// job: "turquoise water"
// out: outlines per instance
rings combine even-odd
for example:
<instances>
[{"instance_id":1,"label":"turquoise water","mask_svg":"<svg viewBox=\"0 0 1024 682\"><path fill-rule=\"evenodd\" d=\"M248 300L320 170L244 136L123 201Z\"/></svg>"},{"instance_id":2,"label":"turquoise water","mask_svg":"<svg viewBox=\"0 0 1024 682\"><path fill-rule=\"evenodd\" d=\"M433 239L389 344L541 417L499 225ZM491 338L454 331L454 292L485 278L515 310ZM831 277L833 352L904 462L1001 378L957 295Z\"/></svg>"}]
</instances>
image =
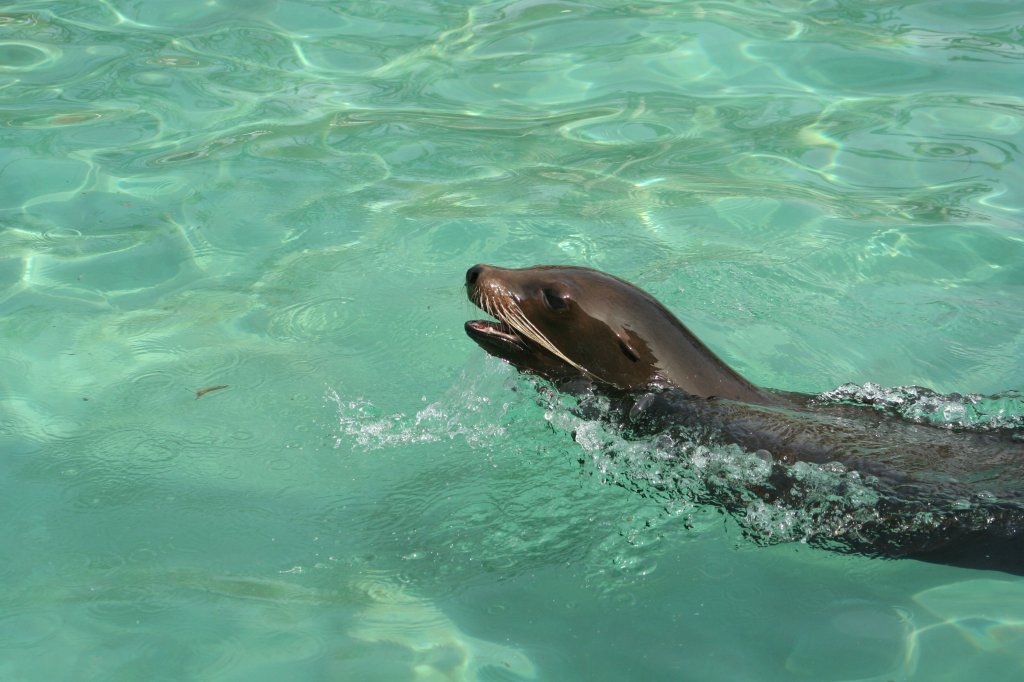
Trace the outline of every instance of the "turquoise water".
<instances>
[{"instance_id":1,"label":"turquoise water","mask_svg":"<svg viewBox=\"0 0 1024 682\"><path fill-rule=\"evenodd\" d=\"M605 269L653 291L729 363L760 385L816 393L850 382L984 393L1024 389L1024 79L1024 17L1017 2L977 2L332 2L265 0L8 3L0 13L0 505L0 677L4 680L1018 680L1024 672L1024 579L1004 574L831 554L794 542L762 546L744 538L742 523L685 497L643 489L639 457L611 458L602 427L537 402L532 387L463 337L462 321L479 315L465 299L462 275L471 264L572 263Z\"/></svg>"}]
</instances>

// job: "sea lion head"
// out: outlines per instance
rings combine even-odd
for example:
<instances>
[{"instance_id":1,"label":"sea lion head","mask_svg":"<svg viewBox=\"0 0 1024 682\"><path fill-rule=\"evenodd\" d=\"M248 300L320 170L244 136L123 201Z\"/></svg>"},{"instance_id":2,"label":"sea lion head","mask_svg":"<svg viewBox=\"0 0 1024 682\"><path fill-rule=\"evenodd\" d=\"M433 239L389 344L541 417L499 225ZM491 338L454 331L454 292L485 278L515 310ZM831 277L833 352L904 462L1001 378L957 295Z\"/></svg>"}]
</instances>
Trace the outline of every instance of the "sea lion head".
<instances>
[{"instance_id":1,"label":"sea lion head","mask_svg":"<svg viewBox=\"0 0 1024 682\"><path fill-rule=\"evenodd\" d=\"M557 380L580 377L618 388L634 388L657 381L656 362L643 338L633 329L627 329L621 316L610 315L609 311L628 308L649 297L625 282L596 270L567 266L538 266L521 269L509 269L477 264L466 273L467 292L471 301L499 321L472 320L465 324L467 334L489 353L507 361L521 370Z\"/></svg>"},{"instance_id":2,"label":"sea lion head","mask_svg":"<svg viewBox=\"0 0 1024 682\"><path fill-rule=\"evenodd\" d=\"M699 397L719 397L760 402L764 394L720 360L654 297L628 282L594 269L570 266L537 266L515 270L480 264L472 267L465 273L468 298L498 321L472 320L465 323L466 333L489 353L524 371L558 381L580 378L593 382L595 386L623 390L636 390L672 386Z\"/></svg>"}]
</instances>

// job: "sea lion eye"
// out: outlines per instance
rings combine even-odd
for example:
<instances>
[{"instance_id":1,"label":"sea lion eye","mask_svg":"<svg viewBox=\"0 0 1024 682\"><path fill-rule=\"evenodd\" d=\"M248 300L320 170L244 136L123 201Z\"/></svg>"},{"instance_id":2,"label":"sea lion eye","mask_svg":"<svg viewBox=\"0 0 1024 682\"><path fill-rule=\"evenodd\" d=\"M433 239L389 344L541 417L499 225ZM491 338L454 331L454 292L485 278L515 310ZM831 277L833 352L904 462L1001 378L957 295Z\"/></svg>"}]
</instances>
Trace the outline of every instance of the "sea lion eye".
<instances>
[{"instance_id":1,"label":"sea lion eye","mask_svg":"<svg viewBox=\"0 0 1024 682\"><path fill-rule=\"evenodd\" d=\"M564 310L568 308L568 295L560 295L559 292L549 288L542 289L543 300L547 308L554 311Z\"/></svg>"},{"instance_id":2,"label":"sea lion eye","mask_svg":"<svg viewBox=\"0 0 1024 682\"><path fill-rule=\"evenodd\" d=\"M621 339L620 338L619 343L620 349L627 358L634 362L639 362L640 358L637 352L633 348L630 344Z\"/></svg>"}]
</instances>

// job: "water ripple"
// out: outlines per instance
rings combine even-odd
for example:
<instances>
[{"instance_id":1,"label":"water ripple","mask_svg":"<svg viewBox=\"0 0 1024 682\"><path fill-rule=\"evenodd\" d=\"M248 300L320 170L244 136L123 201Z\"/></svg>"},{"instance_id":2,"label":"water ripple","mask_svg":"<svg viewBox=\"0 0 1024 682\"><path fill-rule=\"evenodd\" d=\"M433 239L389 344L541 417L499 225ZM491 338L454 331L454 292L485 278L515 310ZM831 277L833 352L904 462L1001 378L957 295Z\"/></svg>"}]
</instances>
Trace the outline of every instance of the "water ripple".
<instances>
[{"instance_id":1,"label":"water ripple","mask_svg":"<svg viewBox=\"0 0 1024 682\"><path fill-rule=\"evenodd\" d=\"M5 406L3 423L11 427L11 433L17 433L22 437L40 443L52 443L79 433L85 423L82 418L77 418L34 395L29 396L7 393L4 396Z\"/></svg>"},{"instance_id":2,"label":"water ripple","mask_svg":"<svg viewBox=\"0 0 1024 682\"><path fill-rule=\"evenodd\" d=\"M633 444L534 401L535 388L462 338L460 322L475 313L465 299L460 276L474 261L516 265L561 261L600 267L650 287L728 362L765 385L815 392L854 379L839 399L878 399L885 409L953 427L1018 429L1019 396L956 398L952 391L1006 391L1021 382L1021 165L1024 101L1018 85L1022 51L1015 3L582 3L570 1L343 3L264 0L77 2L16 3L0 12L0 338L1 429L11 450L6 505L30 515L12 532L31 551L13 552L1 569L11 600L31 594L33 609L14 606L0 621L0 638L19 647L10 669L76 658L76 671L39 669L38 678L265 677L283 665L301 677L437 677L495 677L534 673L524 653L471 638L421 594L493 598L492 631L524 624L501 580L521 580L546 600L544 576L581 583L600 600L636 607L619 620L646 619L605 676L670 677L665 657L649 656L660 599L686 574L716 586L702 611L765 631L779 582L743 568L764 561L726 551L739 532L794 539L845 521L825 507L837 471L801 471L825 522L789 509L751 507L747 518L727 524L696 501L697 484L755 480L758 463L731 453L694 450L693 480L674 474L667 443ZM878 648L866 658L832 647L860 676L907 672L887 664L902 636L899 610L808 597L804 589L791 603L840 616L783 623L792 640L766 668L829 672L818 630ZM991 677L1020 663L994 623L989 631L919 625L921 657ZM696 602L667 600L672 644L691 646ZM874 578L891 570L918 581L917 568L867 569L829 556L820 565ZM766 669L763 650L749 647L731 662L735 678ZM965 656L924 656L924 648L965 634ZM941 386L931 397L866 383ZM546 641L534 644L554 659L583 660ZM327 569L323 591L307 588L313 566ZM677 574L672 551L698 558ZM290 571L287 580L258 574L266 565ZM799 561L802 577L813 576L816 562ZM872 639L858 629L877 625L885 637Z\"/></svg>"},{"instance_id":3,"label":"water ripple","mask_svg":"<svg viewBox=\"0 0 1024 682\"><path fill-rule=\"evenodd\" d=\"M11 72L32 71L46 68L61 59L62 51L57 47L43 44L6 40L0 40L0 72Z\"/></svg>"},{"instance_id":4,"label":"water ripple","mask_svg":"<svg viewBox=\"0 0 1024 682\"><path fill-rule=\"evenodd\" d=\"M30 13L22 13L4 12L0 14L0 26L7 27L20 27L18 28L33 26L37 25L39 20L37 15Z\"/></svg>"},{"instance_id":5,"label":"water ripple","mask_svg":"<svg viewBox=\"0 0 1024 682\"><path fill-rule=\"evenodd\" d=\"M267 333L273 338L286 342L323 340L327 338L340 340L347 327L351 325L353 315L352 310L354 299L345 297L325 297L317 300L301 302L273 312L267 325Z\"/></svg>"},{"instance_id":6,"label":"water ripple","mask_svg":"<svg viewBox=\"0 0 1024 682\"><path fill-rule=\"evenodd\" d=\"M0 617L0 642L4 643L4 648L17 649L30 648L53 637L64 625L63 618L52 609L43 607L24 607L13 609L5 608L3 613Z\"/></svg>"}]
</instances>

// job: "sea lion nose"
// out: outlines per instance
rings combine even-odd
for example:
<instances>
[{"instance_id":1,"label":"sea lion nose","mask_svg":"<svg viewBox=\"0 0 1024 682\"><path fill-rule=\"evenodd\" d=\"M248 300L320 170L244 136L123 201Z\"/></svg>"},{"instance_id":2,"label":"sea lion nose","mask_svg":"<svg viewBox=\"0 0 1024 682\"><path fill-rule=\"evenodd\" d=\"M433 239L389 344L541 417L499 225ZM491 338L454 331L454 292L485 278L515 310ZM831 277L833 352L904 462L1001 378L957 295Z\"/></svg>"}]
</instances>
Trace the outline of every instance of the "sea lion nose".
<instances>
[{"instance_id":1,"label":"sea lion nose","mask_svg":"<svg viewBox=\"0 0 1024 682\"><path fill-rule=\"evenodd\" d=\"M474 285L479 277L484 268L484 265L477 264L470 268L466 273L466 281L467 285Z\"/></svg>"}]
</instances>

